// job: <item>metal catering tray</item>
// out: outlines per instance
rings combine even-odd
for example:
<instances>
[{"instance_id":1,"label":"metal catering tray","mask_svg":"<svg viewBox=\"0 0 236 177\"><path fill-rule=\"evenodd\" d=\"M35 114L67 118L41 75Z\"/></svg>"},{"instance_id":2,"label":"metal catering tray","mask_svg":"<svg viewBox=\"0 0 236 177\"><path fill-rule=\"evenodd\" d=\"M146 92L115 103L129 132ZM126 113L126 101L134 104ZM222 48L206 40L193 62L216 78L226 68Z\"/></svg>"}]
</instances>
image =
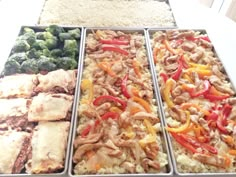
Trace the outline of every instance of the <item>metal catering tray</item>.
<instances>
[{"instance_id":1,"label":"metal catering tray","mask_svg":"<svg viewBox=\"0 0 236 177\"><path fill-rule=\"evenodd\" d=\"M178 163L175 156L175 150L173 146L173 139L170 134L166 129L166 133L169 147L170 154L171 152L171 157L173 164L174 172L174 176L183 176L192 177L196 176L207 177L214 176L218 177L227 176L231 177L236 176L236 172L207 172L193 173L189 172L183 173L185 172L180 172L177 167L177 163ZM153 44L154 46L153 38L153 34L156 32L161 31L165 32L171 29L167 29L151 28L147 30L147 33L150 57L152 59L153 63L153 70L154 70L153 74L154 80L159 91L160 87L158 79L158 75L157 73L159 72L154 63L153 50ZM161 106L161 111L160 109L163 118L163 122L164 126L168 126L167 125L166 117L164 107L164 102L160 91L156 94L158 94L159 101ZM202 29L175 29L181 32L182 31L191 30L200 32L201 34L205 34L209 37L206 30ZM224 68L224 72L228 78L229 83L231 84L231 88L235 91L235 88L229 76L226 71L224 66L222 66ZM221 63L223 65L223 64L220 60L216 51L213 44L212 51L214 55ZM235 97L235 94L232 96L230 97Z\"/></svg>"},{"instance_id":2,"label":"metal catering tray","mask_svg":"<svg viewBox=\"0 0 236 177\"><path fill-rule=\"evenodd\" d=\"M71 141L73 126L74 119L77 106L76 105L77 100L76 96L78 91L77 85L78 86L79 77L78 76L79 74L77 74L76 81L75 89L74 94L73 93L74 98L72 102L72 106L70 118L70 124L68 133L67 137L67 141L66 145L64 161L64 168L61 170L56 171L51 173L47 173L33 174L26 173L26 170L24 169L18 174L0 174L0 177L9 177L23 176L21 177L28 176L36 176L40 177L52 176L66 176L67 174L69 157L70 153L69 151L70 149ZM82 38L84 30L83 27L77 26L69 26L71 27L64 26L60 26L62 27L66 30L70 30L78 28L79 30L80 28L80 40L77 41L78 46L79 48L79 52L77 56L77 62L78 60L77 66L78 68L78 62L79 64L81 54ZM27 27L32 29L36 32L41 32L45 30L48 26L22 26L18 35L19 37L22 33L24 28ZM11 56L13 49L12 49L9 55L9 57ZM38 122L36 122L33 128L38 124ZM1 77L8 77L3 75L2 75ZM54 139L50 140L53 144L53 140ZM79 69L78 72L79 73Z\"/></svg>"},{"instance_id":3,"label":"metal catering tray","mask_svg":"<svg viewBox=\"0 0 236 177\"><path fill-rule=\"evenodd\" d=\"M169 149L167 143L166 134L163 127L164 122L162 120L159 108L160 108L159 101L157 101L158 99L157 88L153 82L154 96L156 99L156 103L158 106L158 114L161 121L161 131L160 131L162 142L163 150L167 155L168 164L166 166L166 172L156 173L143 173L137 174L139 173L131 174L95 174L75 175L73 171L75 165L73 162L73 157L75 150L74 145L74 141L76 137L77 133L77 127L79 123L78 111L75 112L75 118L73 130L72 135L72 141L70 153L69 170L69 172L68 170L69 176L75 177L73 176L89 176L93 177L112 176L114 177L123 176L172 176L173 174L173 169L171 161ZM79 69L78 80L79 80L77 88L80 88L81 82L83 75L84 61L86 53L85 51L86 45L86 39L87 35L92 33L93 30L109 30L120 31L125 33L129 33L138 32L139 34L143 34L145 38L146 48L146 52L148 60L149 65L150 64L149 68L151 68L152 62L149 58L147 46L146 33L144 29L136 28L86 28L84 34L82 50L81 59L79 62ZM81 95L81 89L78 89L77 94L77 101L76 108L74 109L78 110L79 106L79 103ZM154 80L153 76L153 71L154 70L150 69L150 72L152 76L152 80Z\"/></svg>"}]
</instances>

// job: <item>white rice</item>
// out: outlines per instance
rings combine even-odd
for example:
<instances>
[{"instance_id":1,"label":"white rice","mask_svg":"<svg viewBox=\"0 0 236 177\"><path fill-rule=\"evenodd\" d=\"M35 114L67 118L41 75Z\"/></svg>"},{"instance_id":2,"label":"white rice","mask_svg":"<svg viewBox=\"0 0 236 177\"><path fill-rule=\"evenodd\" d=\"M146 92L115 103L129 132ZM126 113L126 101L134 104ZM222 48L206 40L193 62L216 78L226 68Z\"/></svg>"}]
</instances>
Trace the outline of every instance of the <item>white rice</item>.
<instances>
[{"instance_id":1,"label":"white rice","mask_svg":"<svg viewBox=\"0 0 236 177\"><path fill-rule=\"evenodd\" d=\"M39 20L40 25L48 25L52 24L67 25L74 25L90 27L117 27L115 26L124 27L170 27L175 26L175 24L173 16L169 6L166 2L160 2L156 0L59 0L47 0L44 7Z\"/></svg>"}]
</instances>

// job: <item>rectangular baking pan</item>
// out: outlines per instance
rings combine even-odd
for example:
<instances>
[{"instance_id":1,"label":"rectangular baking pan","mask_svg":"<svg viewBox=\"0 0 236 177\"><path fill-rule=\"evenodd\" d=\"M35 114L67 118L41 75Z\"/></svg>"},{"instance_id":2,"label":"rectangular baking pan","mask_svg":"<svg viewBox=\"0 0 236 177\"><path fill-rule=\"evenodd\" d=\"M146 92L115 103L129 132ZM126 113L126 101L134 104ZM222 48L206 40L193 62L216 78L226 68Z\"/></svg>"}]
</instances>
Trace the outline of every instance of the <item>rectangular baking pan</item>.
<instances>
[{"instance_id":1,"label":"rectangular baking pan","mask_svg":"<svg viewBox=\"0 0 236 177\"><path fill-rule=\"evenodd\" d=\"M204 172L200 173L187 173L179 172L179 170L177 168L177 162L174 154L174 150L171 138L169 133L165 129L166 133L166 136L172 161L174 173L174 176L181 176L192 177L197 176L204 177L208 177L212 176L219 177L225 176L230 177L234 177L236 176L236 172L231 172L227 173L223 172L207 173ZM162 97L160 91L160 86L158 82L158 76L157 74L158 72L154 63L152 45L152 37L155 32L160 31L164 31L169 30L168 28L164 29L165 28L151 28L147 30L147 38L149 47L149 51L150 57L152 61L151 63L153 63L153 75L154 79L158 92L159 103L161 108L160 110L162 115L164 125L167 126L166 118L164 109ZM175 29L180 31L189 30L198 31L202 34L206 34L209 38L210 40L210 37L205 29ZM225 73L229 79L229 80L234 91L236 90L235 87L231 81L231 80L225 69L225 68L223 65L224 71ZM219 59L219 61L223 64L218 56L217 52L215 49L213 44L212 52L213 51L215 57Z\"/></svg>"},{"instance_id":2,"label":"rectangular baking pan","mask_svg":"<svg viewBox=\"0 0 236 177\"><path fill-rule=\"evenodd\" d=\"M12 177L22 176L20 177L31 176L43 177L52 176L66 176L67 174L68 168L68 164L70 152L71 140L73 128L73 123L76 116L75 115L76 110L77 106L76 105L77 101L77 97L76 96L79 89L78 89L79 73L79 67L78 68L78 74L77 74L75 90L74 94L74 98L72 106L70 123L70 127L68 133L68 137L67 141L66 150L64 161L64 169L60 172L51 173L39 174L30 174L26 173L14 174L0 174L0 177ZM80 35L81 35L79 43L78 41L79 49L79 53L77 59L78 63L79 63L80 59L81 55L81 50L82 42L83 38L84 28L79 26L69 26L71 27L64 26L60 26L67 30L78 28L80 29ZM21 35L24 28L27 27L34 29L37 32L42 31L48 26L22 26L18 35L18 36ZM11 54L10 52L9 57ZM78 66L80 65L78 64Z\"/></svg>"},{"instance_id":3,"label":"rectangular baking pan","mask_svg":"<svg viewBox=\"0 0 236 177\"><path fill-rule=\"evenodd\" d=\"M166 136L166 132L164 131L163 124L161 116L162 116L160 111L159 108L159 101L156 101L156 104L158 104L158 115L160 116L161 124L161 134L163 150L167 155L168 165L166 165L166 168L167 172L165 173L152 173L148 174L144 173L140 174L137 173L133 174L97 174L75 175L73 171L74 167L73 160L73 155L75 150L73 144L74 141L76 137L76 132L79 121L78 113L79 112L75 111L75 120L74 118L72 137L70 154L69 169L68 173L70 177L81 176L97 177L110 176L114 177L135 176L142 176L140 177L147 176L172 176L173 174L173 169L171 161L171 158L167 142ZM85 52L86 42L86 38L88 34L92 33L93 30L110 30L126 32L138 32L144 35L146 46L147 44L147 39L145 30L142 28L109 28L103 27L105 28L85 28L84 33L82 49L81 55L81 59L79 62L79 66L78 70L80 71L78 75L78 84L77 89L78 87L77 94L77 102L75 106L78 107L74 109L78 110L80 98L80 86L82 78L83 73L84 61L86 53ZM154 96L157 99L158 96L155 84L153 82ZM147 56L149 64L152 62L149 58L148 52L148 48L146 47ZM152 76L152 82L153 80L153 70L151 70L151 66L149 66L150 68L150 72Z\"/></svg>"}]
</instances>

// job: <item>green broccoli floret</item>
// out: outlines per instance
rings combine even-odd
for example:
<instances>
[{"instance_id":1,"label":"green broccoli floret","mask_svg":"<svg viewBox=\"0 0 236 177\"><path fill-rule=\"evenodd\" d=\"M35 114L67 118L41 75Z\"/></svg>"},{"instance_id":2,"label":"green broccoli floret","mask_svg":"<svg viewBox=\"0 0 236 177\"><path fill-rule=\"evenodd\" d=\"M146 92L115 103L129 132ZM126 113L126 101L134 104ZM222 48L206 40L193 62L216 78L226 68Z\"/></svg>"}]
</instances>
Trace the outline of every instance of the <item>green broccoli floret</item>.
<instances>
[{"instance_id":1,"label":"green broccoli floret","mask_svg":"<svg viewBox=\"0 0 236 177\"><path fill-rule=\"evenodd\" d=\"M43 34L44 40L49 39L51 39L55 37L56 36L52 36L54 35L49 32L43 32Z\"/></svg>"},{"instance_id":2,"label":"green broccoli floret","mask_svg":"<svg viewBox=\"0 0 236 177\"><path fill-rule=\"evenodd\" d=\"M30 46L34 44L33 43L36 41L36 37L35 33L29 32L30 33L26 33L18 37L20 38L17 39L22 40L26 40Z\"/></svg>"},{"instance_id":3,"label":"green broccoli floret","mask_svg":"<svg viewBox=\"0 0 236 177\"><path fill-rule=\"evenodd\" d=\"M59 36L60 41L69 40L74 39L72 35L73 34L67 33L60 33Z\"/></svg>"},{"instance_id":4,"label":"green broccoli floret","mask_svg":"<svg viewBox=\"0 0 236 177\"><path fill-rule=\"evenodd\" d=\"M63 51L64 49L64 55L67 56L74 57L78 54L79 50L78 49L78 45L76 40L65 40L64 42L64 46Z\"/></svg>"},{"instance_id":5,"label":"green broccoli floret","mask_svg":"<svg viewBox=\"0 0 236 177\"><path fill-rule=\"evenodd\" d=\"M38 64L37 60L31 59L24 61L21 65L21 71L24 73L30 74L34 74L38 73Z\"/></svg>"},{"instance_id":6,"label":"green broccoli floret","mask_svg":"<svg viewBox=\"0 0 236 177\"><path fill-rule=\"evenodd\" d=\"M17 40L15 43L14 48L13 46L13 51L17 53L18 52L25 52L29 50L30 48L30 46L26 40Z\"/></svg>"},{"instance_id":7,"label":"green broccoli floret","mask_svg":"<svg viewBox=\"0 0 236 177\"><path fill-rule=\"evenodd\" d=\"M74 69L77 68L77 61L75 59L68 57L60 57L62 58L58 58L57 61L57 68L61 68L66 70L70 69Z\"/></svg>"},{"instance_id":8,"label":"green broccoli floret","mask_svg":"<svg viewBox=\"0 0 236 177\"><path fill-rule=\"evenodd\" d=\"M4 68L4 75L11 75L16 73L20 73L21 72L20 67L21 67L19 63L17 61L13 60L9 60L7 61L6 62Z\"/></svg>"},{"instance_id":9,"label":"green broccoli floret","mask_svg":"<svg viewBox=\"0 0 236 177\"><path fill-rule=\"evenodd\" d=\"M61 49L53 49L52 51L51 49L50 56L55 58L60 57L62 56L63 52Z\"/></svg>"},{"instance_id":10,"label":"green broccoli floret","mask_svg":"<svg viewBox=\"0 0 236 177\"><path fill-rule=\"evenodd\" d=\"M48 39L46 39L45 43L48 49L53 49L57 47L57 38L53 36L52 38Z\"/></svg>"},{"instance_id":11,"label":"green broccoli floret","mask_svg":"<svg viewBox=\"0 0 236 177\"><path fill-rule=\"evenodd\" d=\"M52 54L51 53L49 49L43 49L42 52L42 56L44 56L48 57Z\"/></svg>"},{"instance_id":12,"label":"green broccoli floret","mask_svg":"<svg viewBox=\"0 0 236 177\"><path fill-rule=\"evenodd\" d=\"M34 49L39 50L47 49L47 46L45 41L43 40L36 40L34 44L33 43L32 48L36 48Z\"/></svg>"},{"instance_id":13,"label":"green broccoli floret","mask_svg":"<svg viewBox=\"0 0 236 177\"><path fill-rule=\"evenodd\" d=\"M79 28L75 28L77 29L69 30L68 29L68 33L72 35L71 36L75 39L79 39L81 35L80 30Z\"/></svg>"},{"instance_id":14,"label":"green broccoli floret","mask_svg":"<svg viewBox=\"0 0 236 177\"><path fill-rule=\"evenodd\" d=\"M36 59L41 58L39 57L43 55L41 50L37 50L34 48L33 48L27 52L27 54L28 58L33 59L33 58Z\"/></svg>"},{"instance_id":15,"label":"green broccoli floret","mask_svg":"<svg viewBox=\"0 0 236 177\"><path fill-rule=\"evenodd\" d=\"M36 39L43 40L44 40L44 32L36 32Z\"/></svg>"},{"instance_id":16,"label":"green broccoli floret","mask_svg":"<svg viewBox=\"0 0 236 177\"><path fill-rule=\"evenodd\" d=\"M39 71L52 71L56 69L57 68L56 64L53 63L55 62L54 59L42 56L41 56L39 60L38 61L38 65Z\"/></svg>"},{"instance_id":17,"label":"green broccoli floret","mask_svg":"<svg viewBox=\"0 0 236 177\"><path fill-rule=\"evenodd\" d=\"M59 34L59 33L63 33L64 32L64 28L56 25L50 25L50 26L46 28L46 32L47 31L56 36L60 35Z\"/></svg>"},{"instance_id":18,"label":"green broccoli floret","mask_svg":"<svg viewBox=\"0 0 236 177\"><path fill-rule=\"evenodd\" d=\"M9 60L15 60L16 61L20 64L26 60L28 59L28 58L26 53L22 52L23 53L15 53L11 55L8 59Z\"/></svg>"},{"instance_id":19,"label":"green broccoli floret","mask_svg":"<svg viewBox=\"0 0 236 177\"><path fill-rule=\"evenodd\" d=\"M28 33L34 33L36 32L32 29L28 27L25 27L23 30L23 34Z\"/></svg>"}]
</instances>

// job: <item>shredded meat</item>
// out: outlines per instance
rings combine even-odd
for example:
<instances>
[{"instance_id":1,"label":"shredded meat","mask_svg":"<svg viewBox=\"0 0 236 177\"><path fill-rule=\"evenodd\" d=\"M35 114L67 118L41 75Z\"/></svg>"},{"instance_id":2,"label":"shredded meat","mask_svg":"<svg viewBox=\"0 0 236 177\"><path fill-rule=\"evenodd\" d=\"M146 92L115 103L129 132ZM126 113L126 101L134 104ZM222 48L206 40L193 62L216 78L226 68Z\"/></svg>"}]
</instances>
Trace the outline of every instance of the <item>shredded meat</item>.
<instances>
[{"instance_id":1,"label":"shredded meat","mask_svg":"<svg viewBox=\"0 0 236 177\"><path fill-rule=\"evenodd\" d=\"M192 42L188 41L184 42L181 46L181 47L183 50L191 52L192 51L196 48L196 44Z\"/></svg>"},{"instance_id":2,"label":"shredded meat","mask_svg":"<svg viewBox=\"0 0 236 177\"><path fill-rule=\"evenodd\" d=\"M155 169L160 169L160 164L158 162L150 160L151 159L145 158L144 158L141 163L142 166L146 172L149 171L149 167L151 167Z\"/></svg>"},{"instance_id":3,"label":"shredded meat","mask_svg":"<svg viewBox=\"0 0 236 177\"><path fill-rule=\"evenodd\" d=\"M74 143L74 147L76 148L80 145L85 144L90 144L98 142L99 140L103 135L103 131L100 131L102 132L91 134L87 135L89 136L83 137L79 136L75 139Z\"/></svg>"}]
</instances>

